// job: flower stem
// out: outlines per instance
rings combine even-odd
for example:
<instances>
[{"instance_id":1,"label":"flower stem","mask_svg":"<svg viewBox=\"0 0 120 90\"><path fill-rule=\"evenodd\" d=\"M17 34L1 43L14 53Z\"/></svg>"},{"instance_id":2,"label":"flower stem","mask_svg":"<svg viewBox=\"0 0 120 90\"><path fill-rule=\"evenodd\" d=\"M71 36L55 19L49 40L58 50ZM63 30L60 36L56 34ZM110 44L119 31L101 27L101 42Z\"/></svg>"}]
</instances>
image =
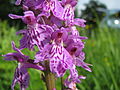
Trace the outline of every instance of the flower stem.
<instances>
[{"instance_id":1,"label":"flower stem","mask_svg":"<svg viewBox=\"0 0 120 90\"><path fill-rule=\"evenodd\" d=\"M47 89L48 90L54 90L55 88L55 75L51 72L50 71L49 66L49 62L47 60L45 63L46 68L45 75L45 81Z\"/></svg>"},{"instance_id":2,"label":"flower stem","mask_svg":"<svg viewBox=\"0 0 120 90\"><path fill-rule=\"evenodd\" d=\"M64 83L63 85L64 81L62 76L61 78L61 90L64 90L65 88Z\"/></svg>"}]
</instances>

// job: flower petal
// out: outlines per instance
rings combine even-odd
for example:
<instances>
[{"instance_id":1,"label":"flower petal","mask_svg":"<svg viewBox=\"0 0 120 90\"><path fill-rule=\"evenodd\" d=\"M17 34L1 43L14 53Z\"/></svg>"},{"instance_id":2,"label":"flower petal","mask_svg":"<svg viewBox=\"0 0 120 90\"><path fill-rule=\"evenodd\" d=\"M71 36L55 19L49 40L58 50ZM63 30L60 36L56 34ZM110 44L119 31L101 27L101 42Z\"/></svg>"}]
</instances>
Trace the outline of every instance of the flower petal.
<instances>
[{"instance_id":1,"label":"flower petal","mask_svg":"<svg viewBox=\"0 0 120 90\"><path fill-rule=\"evenodd\" d=\"M74 11L71 5L69 4L65 5L65 6L62 18L63 18L63 19L66 23L67 26L72 25L73 25L74 19Z\"/></svg>"},{"instance_id":2,"label":"flower petal","mask_svg":"<svg viewBox=\"0 0 120 90\"><path fill-rule=\"evenodd\" d=\"M74 18L74 25L76 25L81 27L85 27L86 25L85 26L86 21L83 19L76 18L75 20Z\"/></svg>"},{"instance_id":3,"label":"flower petal","mask_svg":"<svg viewBox=\"0 0 120 90\"><path fill-rule=\"evenodd\" d=\"M15 44L12 40L12 46L13 50L17 51L17 53L9 53L5 55L2 56L5 57L5 60L11 60L9 61L13 60L17 60L19 62L24 62L28 60L29 58L29 57L23 54L20 50L21 49L19 49L15 47Z\"/></svg>"},{"instance_id":4,"label":"flower petal","mask_svg":"<svg viewBox=\"0 0 120 90\"><path fill-rule=\"evenodd\" d=\"M91 64L88 64L83 61L79 59L76 59L76 65L79 66L80 66L86 70L90 72L92 72L92 70L87 66Z\"/></svg>"},{"instance_id":5,"label":"flower petal","mask_svg":"<svg viewBox=\"0 0 120 90\"><path fill-rule=\"evenodd\" d=\"M60 19L63 19L61 18L64 10L59 1L57 0L51 0L51 11L52 11L54 16Z\"/></svg>"},{"instance_id":6,"label":"flower petal","mask_svg":"<svg viewBox=\"0 0 120 90\"><path fill-rule=\"evenodd\" d=\"M29 75L26 69L22 67L20 67L19 64L15 71L14 76L14 77L11 88L13 89L11 90L14 90L14 88L16 84L17 83L21 84L20 85L21 90L26 89L28 87L29 83Z\"/></svg>"},{"instance_id":7,"label":"flower petal","mask_svg":"<svg viewBox=\"0 0 120 90\"><path fill-rule=\"evenodd\" d=\"M9 14L8 16L12 19L22 19L22 16L17 15L13 14Z\"/></svg>"},{"instance_id":8,"label":"flower petal","mask_svg":"<svg viewBox=\"0 0 120 90\"><path fill-rule=\"evenodd\" d=\"M24 63L22 67L27 68L32 68L40 70L44 70L44 67L41 66L36 64L28 63Z\"/></svg>"}]
</instances>

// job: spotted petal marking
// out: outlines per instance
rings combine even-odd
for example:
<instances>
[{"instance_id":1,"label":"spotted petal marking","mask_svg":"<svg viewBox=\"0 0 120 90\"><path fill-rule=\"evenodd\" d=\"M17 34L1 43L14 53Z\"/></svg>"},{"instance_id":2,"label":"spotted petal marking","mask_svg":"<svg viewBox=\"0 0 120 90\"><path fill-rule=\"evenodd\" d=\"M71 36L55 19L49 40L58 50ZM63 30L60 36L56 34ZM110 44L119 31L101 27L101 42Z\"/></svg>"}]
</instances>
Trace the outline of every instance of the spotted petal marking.
<instances>
[{"instance_id":1,"label":"spotted petal marking","mask_svg":"<svg viewBox=\"0 0 120 90\"><path fill-rule=\"evenodd\" d=\"M14 90L15 84L17 83L21 84L20 85L21 90L24 90L28 87L29 83L29 75L26 69L18 66L15 71L14 76L14 77L11 88L13 89L11 90Z\"/></svg>"},{"instance_id":2,"label":"spotted petal marking","mask_svg":"<svg viewBox=\"0 0 120 90\"><path fill-rule=\"evenodd\" d=\"M51 11L52 11L54 16L60 18L58 19L63 19L61 18L64 10L59 1L57 0L51 0Z\"/></svg>"},{"instance_id":3,"label":"spotted petal marking","mask_svg":"<svg viewBox=\"0 0 120 90\"><path fill-rule=\"evenodd\" d=\"M58 77L60 77L64 75L66 70L71 68L72 64L73 66L72 62L72 58L65 48L61 45L59 45L53 44L53 46L51 50L50 51L50 68L51 72L52 72L56 73Z\"/></svg>"},{"instance_id":4,"label":"spotted petal marking","mask_svg":"<svg viewBox=\"0 0 120 90\"><path fill-rule=\"evenodd\" d=\"M62 61L63 57L63 47L61 46L55 45L55 43L50 51L50 70L55 73L56 71L57 73L57 67L61 59Z\"/></svg>"},{"instance_id":5,"label":"spotted petal marking","mask_svg":"<svg viewBox=\"0 0 120 90\"><path fill-rule=\"evenodd\" d=\"M65 6L63 14L63 17L62 17L64 21L66 21L67 26L68 25L72 25L74 21L74 11L71 5L69 4L65 5Z\"/></svg>"},{"instance_id":6,"label":"spotted petal marking","mask_svg":"<svg viewBox=\"0 0 120 90\"><path fill-rule=\"evenodd\" d=\"M37 25L33 28L31 27L27 30L25 30L27 31L23 33L24 36L23 37L20 41L20 49L26 48L30 48L28 49L33 50L35 44L36 45L37 45L39 49L42 48L42 44L41 46L42 43L41 42L45 40L47 36L48 39L50 32L51 32L49 27L44 27L46 26L40 27L37 26ZM23 31L20 31L17 33L21 32ZM49 30L48 31L48 32L45 31Z\"/></svg>"}]
</instances>

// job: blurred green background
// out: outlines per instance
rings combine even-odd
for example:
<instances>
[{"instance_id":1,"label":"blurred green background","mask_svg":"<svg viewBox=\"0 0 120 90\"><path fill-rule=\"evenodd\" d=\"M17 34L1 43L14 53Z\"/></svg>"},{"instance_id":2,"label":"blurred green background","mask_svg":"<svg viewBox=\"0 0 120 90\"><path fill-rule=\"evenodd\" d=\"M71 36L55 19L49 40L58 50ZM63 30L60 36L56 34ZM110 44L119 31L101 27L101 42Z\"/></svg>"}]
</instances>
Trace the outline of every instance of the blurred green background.
<instances>
[{"instance_id":1,"label":"blurred green background","mask_svg":"<svg viewBox=\"0 0 120 90\"><path fill-rule=\"evenodd\" d=\"M82 80L82 83L78 84L77 85L78 90L120 90L120 40L120 28L117 26L120 26L120 21L116 26L116 23L111 24L107 23L113 20L113 22L120 19L119 13L117 10L114 14L109 14L108 11L110 12L105 5L96 1L91 0L87 5L86 3L86 9L82 10L80 16L78 16L78 10L76 10L76 17L80 17L85 19L88 20L86 28L78 28L79 31L82 36L87 36L90 38L87 40L85 40L85 46L84 50L86 54L86 62L92 64L92 72L90 73L81 68L76 69L80 72L78 73L87 77L85 80ZM11 11L3 10L4 7L7 6L12 9L14 6L14 10L13 9L12 13L19 13L21 12L16 12L15 6L10 2L15 0L8 0L9 2L8 4L7 0L2 0L4 1L0 1L0 14L1 12L0 18L0 90L11 90L10 88L14 73L15 67L16 69L17 64L16 62L12 62L4 61L2 56L1 55L3 55L7 53L14 52L12 49L11 45L11 41L15 41L16 45L19 46L19 42L18 41L20 40L21 36L16 36L16 31L25 26L19 22L17 23L12 20L8 19L7 14L11 12ZM34 69L29 69L30 77L30 85L28 89L26 90L46 90L45 85L45 84L41 79L40 74L43 73L39 71ZM34 52L30 52L28 51L30 50L26 49L22 51L27 55L31 56L32 59L35 53ZM60 90L61 85L60 84L60 77L57 81L57 84L56 82L57 90ZM15 86L15 90L19 90L19 85ZM10 4L13 5L13 7L8 5Z\"/></svg>"}]
</instances>

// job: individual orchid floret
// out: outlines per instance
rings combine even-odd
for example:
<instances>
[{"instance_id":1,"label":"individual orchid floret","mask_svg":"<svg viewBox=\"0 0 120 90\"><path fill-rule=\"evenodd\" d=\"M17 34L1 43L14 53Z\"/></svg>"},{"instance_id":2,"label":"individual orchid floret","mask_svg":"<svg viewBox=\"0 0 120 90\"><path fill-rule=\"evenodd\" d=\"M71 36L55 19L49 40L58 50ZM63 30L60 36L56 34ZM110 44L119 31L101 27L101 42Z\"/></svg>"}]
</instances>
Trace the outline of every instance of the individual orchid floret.
<instances>
[{"instance_id":1,"label":"individual orchid floret","mask_svg":"<svg viewBox=\"0 0 120 90\"><path fill-rule=\"evenodd\" d=\"M68 35L67 31L64 30L64 28L61 28L61 30L56 30L56 31L52 33L51 38L53 41L54 39L56 43L59 42L57 43L61 43L61 42L66 40Z\"/></svg>"},{"instance_id":2,"label":"individual orchid floret","mask_svg":"<svg viewBox=\"0 0 120 90\"><path fill-rule=\"evenodd\" d=\"M62 18L65 22L66 26L72 26L74 21L74 11L71 5L70 4L66 4L68 5L65 5L64 10L62 17Z\"/></svg>"},{"instance_id":3,"label":"individual orchid floret","mask_svg":"<svg viewBox=\"0 0 120 90\"><path fill-rule=\"evenodd\" d=\"M61 30L57 30L53 33L52 34L52 41L53 39L52 43L45 46L44 47L42 51L43 52L38 52L35 57L36 57L36 62L42 61L48 59L49 61L50 67L50 71L54 73L56 73L57 77L60 77L64 75L66 71L66 70L71 68L73 61L72 63L72 58L71 56L63 46L63 41L67 38L67 34L66 31Z\"/></svg>"},{"instance_id":4,"label":"individual orchid floret","mask_svg":"<svg viewBox=\"0 0 120 90\"><path fill-rule=\"evenodd\" d=\"M35 24L33 28L33 26L29 26L27 30L22 30L17 32L17 34L23 34L23 37L20 41L20 49L26 48L30 48L28 49L33 50L34 49L34 45L37 45L39 49L43 48L43 47L46 43L50 42L51 32L52 34L53 30L50 26L46 25L43 25Z\"/></svg>"},{"instance_id":5,"label":"individual orchid floret","mask_svg":"<svg viewBox=\"0 0 120 90\"><path fill-rule=\"evenodd\" d=\"M77 0L62 0L61 2L64 7L65 5L69 4L73 7L75 7L77 3Z\"/></svg>"},{"instance_id":6,"label":"individual orchid floret","mask_svg":"<svg viewBox=\"0 0 120 90\"><path fill-rule=\"evenodd\" d=\"M22 5L23 9L23 10L27 11L25 10L31 10L35 11L36 10L36 6L40 5L39 6L46 0L18 0L14 3L17 5Z\"/></svg>"},{"instance_id":7,"label":"individual orchid floret","mask_svg":"<svg viewBox=\"0 0 120 90\"><path fill-rule=\"evenodd\" d=\"M45 17L47 15L50 15L51 11L52 13L55 17L56 17L60 19L62 19L62 14L64 10L62 6L58 0L45 0L43 4L42 5L43 10L42 8L42 15L44 12ZM40 8L41 10L41 5L39 5L35 7L37 8L35 9L39 9ZM47 17L48 17L49 16L47 16Z\"/></svg>"},{"instance_id":8,"label":"individual orchid floret","mask_svg":"<svg viewBox=\"0 0 120 90\"><path fill-rule=\"evenodd\" d=\"M51 49L50 54L50 68L51 72L58 74L57 75L57 77L61 77L65 74L66 70L71 68L73 64L72 59L72 58L65 48L63 46L54 44Z\"/></svg>"},{"instance_id":9,"label":"individual orchid floret","mask_svg":"<svg viewBox=\"0 0 120 90\"><path fill-rule=\"evenodd\" d=\"M49 41L51 34L53 31L51 27L47 25L41 25L37 23L37 17L35 17L34 13L31 11L26 11L25 13L24 11L24 16L19 16L11 14L9 16L13 19L19 19L19 18L23 20L25 24L26 22L27 26L27 29L25 30L21 30L16 33L19 34L23 34L23 37L20 41L20 49L29 48L31 50L33 50L35 44L36 45L37 45L39 49L42 48L42 43L44 44Z\"/></svg>"},{"instance_id":10,"label":"individual orchid floret","mask_svg":"<svg viewBox=\"0 0 120 90\"><path fill-rule=\"evenodd\" d=\"M67 36L67 35L66 31L60 30L56 31L52 34L53 44L52 42L52 47L50 51L50 69L51 71L56 73L58 77L63 76L65 74L66 70L71 68L72 64L72 58L65 48L63 46L63 41L66 40Z\"/></svg>"},{"instance_id":11,"label":"individual orchid floret","mask_svg":"<svg viewBox=\"0 0 120 90\"><path fill-rule=\"evenodd\" d=\"M5 55L3 55L5 58L5 60L12 61L12 60L16 60L18 63L18 65L15 71L14 77L11 88L13 89L11 90L14 90L15 84L18 83L20 84L21 90L24 90L28 87L29 83L29 75L27 71L27 68L32 68L40 70L44 70L44 67L41 66L34 63L30 63L29 61L30 61L29 57L25 55L17 48L16 49L15 45L13 41L12 44L13 50L17 51L17 53L9 53Z\"/></svg>"},{"instance_id":12,"label":"individual orchid floret","mask_svg":"<svg viewBox=\"0 0 120 90\"><path fill-rule=\"evenodd\" d=\"M88 66L90 65L91 67L91 65L84 62L83 60L85 59L85 55L82 51L82 50L84 47L83 43L79 44L81 43L75 43L71 44L66 48L68 51L73 57L73 61L76 66L79 66L85 69L90 72L91 72L91 70Z\"/></svg>"},{"instance_id":13,"label":"individual orchid floret","mask_svg":"<svg viewBox=\"0 0 120 90\"><path fill-rule=\"evenodd\" d=\"M75 26L71 26L73 27L67 28L67 30L69 34L67 39L64 43L66 44L66 46L70 45L72 43L79 43L79 45L82 44L82 46L84 46L84 42L81 40L88 39L87 37L80 36L78 31ZM83 48L84 48L85 47L83 47Z\"/></svg>"},{"instance_id":14,"label":"individual orchid floret","mask_svg":"<svg viewBox=\"0 0 120 90\"><path fill-rule=\"evenodd\" d=\"M9 17L13 19L22 19L23 22L27 24L31 25L36 23L36 18L33 12L31 11L26 11L25 13L24 11L24 16L15 15L13 14L9 14Z\"/></svg>"},{"instance_id":15,"label":"individual orchid floret","mask_svg":"<svg viewBox=\"0 0 120 90\"><path fill-rule=\"evenodd\" d=\"M18 66L15 71L14 76L11 87L12 90L14 90L14 88L16 84L17 83L21 84L20 85L21 90L26 90L27 86L28 88L29 83L29 79L30 77L27 71L27 69L22 67L21 64L18 64Z\"/></svg>"},{"instance_id":16,"label":"individual orchid floret","mask_svg":"<svg viewBox=\"0 0 120 90\"><path fill-rule=\"evenodd\" d=\"M86 20L78 18L76 18L75 17L74 22L73 24L81 27L85 27L86 25L85 26Z\"/></svg>"},{"instance_id":17,"label":"individual orchid floret","mask_svg":"<svg viewBox=\"0 0 120 90\"><path fill-rule=\"evenodd\" d=\"M30 63L31 59L29 59L29 57L23 54L20 50L21 49L16 48L14 42L12 42L13 51L14 50L18 52L16 53L9 53L5 55L3 55L5 58L5 60L11 61L15 60L22 64L22 67L27 68L34 68L40 70L44 70L44 67L43 67L39 65L33 64L35 63Z\"/></svg>"},{"instance_id":18,"label":"individual orchid floret","mask_svg":"<svg viewBox=\"0 0 120 90\"><path fill-rule=\"evenodd\" d=\"M71 66L70 72L70 76L69 74L68 78L64 81L64 85L70 89L73 90L78 90L76 87L76 83L80 83L81 82L80 79L84 79L87 78L83 76L79 76L75 66L74 64L72 68Z\"/></svg>"},{"instance_id":19,"label":"individual orchid floret","mask_svg":"<svg viewBox=\"0 0 120 90\"><path fill-rule=\"evenodd\" d=\"M64 20L66 25L67 26L71 26L76 25L81 27L85 27L85 22L87 22L83 19L78 19L80 18L74 19L74 8L77 3L77 0L62 0L61 2L64 7L64 11L62 16L62 20Z\"/></svg>"}]
</instances>

